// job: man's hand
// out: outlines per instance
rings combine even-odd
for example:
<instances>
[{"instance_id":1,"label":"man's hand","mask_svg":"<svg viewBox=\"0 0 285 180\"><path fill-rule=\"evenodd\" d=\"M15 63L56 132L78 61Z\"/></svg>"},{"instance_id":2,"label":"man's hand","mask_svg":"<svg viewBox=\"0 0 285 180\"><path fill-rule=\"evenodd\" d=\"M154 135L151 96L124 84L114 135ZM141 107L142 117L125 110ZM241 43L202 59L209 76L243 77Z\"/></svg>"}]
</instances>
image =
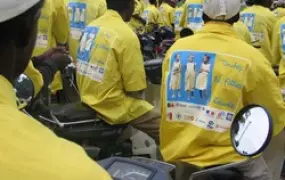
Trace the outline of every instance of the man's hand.
<instances>
[{"instance_id":1,"label":"man's hand","mask_svg":"<svg viewBox=\"0 0 285 180\"><path fill-rule=\"evenodd\" d=\"M68 52L67 49L65 47L61 46L62 47L58 47L52 48L48 50L41 55L37 56L37 58L41 60L45 60L51 58L54 54L59 53L66 54L67 56Z\"/></svg>"},{"instance_id":2,"label":"man's hand","mask_svg":"<svg viewBox=\"0 0 285 180\"><path fill-rule=\"evenodd\" d=\"M48 50L42 54L36 57L33 57L32 59L34 66L39 66L46 60L52 59L50 58L55 54L56 54L60 53L64 55L68 55L68 52L66 48L64 47L54 47L56 48L52 48Z\"/></svg>"},{"instance_id":3,"label":"man's hand","mask_svg":"<svg viewBox=\"0 0 285 180\"><path fill-rule=\"evenodd\" d=\"M52 55L50 61L53 61L57 66L60 71L64 70L66 66L72 62L72 61L71 57L65 54L61 53L56 53Z\"/></svg>"}]
</instances>

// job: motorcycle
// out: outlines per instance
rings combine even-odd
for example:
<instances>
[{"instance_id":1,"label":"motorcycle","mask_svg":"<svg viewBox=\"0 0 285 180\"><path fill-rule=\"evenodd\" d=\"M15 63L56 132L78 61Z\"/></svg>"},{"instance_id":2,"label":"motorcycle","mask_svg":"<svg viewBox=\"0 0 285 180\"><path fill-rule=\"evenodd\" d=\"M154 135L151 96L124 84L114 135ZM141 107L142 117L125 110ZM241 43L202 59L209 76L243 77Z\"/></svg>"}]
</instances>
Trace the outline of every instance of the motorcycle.
<instances>
[{"instance_id":1,"label":"motorcycle","mask_svg":"<svg viewBox=\"0 0 285 180\"><path fill-rule=\"evenodd\" d=\"M174 40L175 34L174 34L172 29L166 26L159 27L157 24L152 24L153 27L151 32L143 31L138 31L138 33L137 33L141 46L141 50L145 61L151 60L164 55L166 52L174 42Z\"/></svg>"},{"instance_id":2,"label":"motorcycle","mask_svg":"<svg viewBox=\"0 0 285 180\"><path fill-rule=\"evenodd\" d=\"M40 121L41 123L49 128L59 136L76 143L82 146L90 157L97 160L113 156L117 156L130 157L134 155L152 158L157 158L157 148L155 142L150 138L141 132L137 132L130 128L127 124L119 125L110 125L106 123L101 116L92 109L79 101L65 104L55 104L49 103L47 104L42 102L41 98L32 101L33 97L33 85L30 79L23 74L16 80L15 85L17 93L16 93L19 100L19 104L26 104L20 106L22 111ZM70 83L73 88L77 89L76 84L71 81L75 79L75 66L69 65L66 69L65 76L70 78ZM122 139L126 131L130 131L126 138Z\"/></svg>"}]
</instances>

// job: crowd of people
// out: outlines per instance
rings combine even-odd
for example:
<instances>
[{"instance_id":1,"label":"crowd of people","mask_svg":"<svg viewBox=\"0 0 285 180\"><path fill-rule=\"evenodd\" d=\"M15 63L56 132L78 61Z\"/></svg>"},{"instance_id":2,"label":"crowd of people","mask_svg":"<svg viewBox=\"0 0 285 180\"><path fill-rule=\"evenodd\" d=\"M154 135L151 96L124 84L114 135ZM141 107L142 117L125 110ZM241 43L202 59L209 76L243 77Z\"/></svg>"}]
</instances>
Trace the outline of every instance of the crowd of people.
<instances>
[{"instance_id":1,"label":"crowd of people","mask_svg":"<svg viewBox=\"0 0 285 180\"><path fill-rule=\"evenodd\" d=\"M49 87L54 94L63 88L60 73L72 60L77 69L76 75L81 101L99 113L107 123L113 125L127 123L151 136L159 146L164 161L172 163L182 163L194 165L203 168L245 160L247 162L236 168L249 180L279 180L284 158L284 147L285 107L280 89L285 88L285 1L257 0L172 0L77 0L2 0L0 8L0 84L1 88L0 95L0 174L3 179L12 180L24 179L35 180L41 179L46 180L54 179L65 180L107 180L111 179L107 172L89 158L81 147L59 138L35 120L19 111L16 104L16 99L12 85L14 80L23 72L33 81L35 89L34 95L35 99L45 87ZM229 130L235 114L243 107L251 104L257 104L266 108L272 116L274 125L274 135L269 146L261 156L248 159L237 154L231 145ZM163 62L161 89L161 113L155 112L153 106L145 100L142 95L147 86L143 57L137 35L139 31L152 31L154 25L171 27L176 35L176 41L167 53ZM188 179L191 172L186 170L176 176L178 180ZM274 73L273 68L279 68L278 76ZM185 33L192 36L183 38Z\"/></svg>"}]
</instances>

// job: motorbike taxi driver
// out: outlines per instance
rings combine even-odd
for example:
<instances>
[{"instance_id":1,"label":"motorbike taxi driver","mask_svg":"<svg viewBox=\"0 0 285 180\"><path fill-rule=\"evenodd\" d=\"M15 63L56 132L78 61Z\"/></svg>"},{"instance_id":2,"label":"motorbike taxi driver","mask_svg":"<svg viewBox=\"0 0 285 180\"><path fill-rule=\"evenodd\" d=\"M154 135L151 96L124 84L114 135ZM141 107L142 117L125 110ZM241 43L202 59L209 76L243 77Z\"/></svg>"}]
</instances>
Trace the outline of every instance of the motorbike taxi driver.
<instances>
[{"instance_id":1,"label":"motorbike taxi driver","mask_svg":"<svg viewBox=\"0 0 285 180\"><path fill-rule=\"evenodd\" d=\"M77 82L82 102L89 106L101 115L106 122L112 125L124 124L127 123L151 136L157 142L159 142L159 136L160 114L153 111L153 106L142 99L142 91L147 88L143 59L140 49L140 43L136 35L126 22L130 20L134 10L134 0L106 0L107 6L107 10L104 15L87 26L84 31L81 40L78 52L77 77Z\"/></svg>"},{"instance_id":2,"label":"motorbike taxi driver","mask_svg":"<svg viewBox=\"0 0 285 180\"><path fill-rule=\"evenodd\" d=\"M285 108L280 91L278 80L273 71L270 64L264 56L257 50L241 39L239 37L232 25L239 20L239 13L241 4L240 0L213 0L209 1L205 1L203 19L206 25L192 36L178 40L169 50L164 60L163 66L162 93L161 97L162 115L160 137L161 141L160 145L162 154L164 158L167 162L191 164L203 168L248 160L237 168L247 179L254 180L270 180L272 175L262 157L247 159L237 154L232 147L229 134L229 130L235 114L243 107L250 104L258 104L264 106L272 115L274 122L274 136L278 135L284 128ZM170 86L172 81L172 69L175 68L175 61L177 56L180 56L180 62L182 67L187 64L189 55L193 57L196 64L197 73L193 73L196 79L196 86L193 91L193 96L189 99L186 91L184 90L185 68L181 70L181 87L174 97ZM202 88L206 95L204 98L201 98L199 92ZM190 178L183 175L177 179ZM275 167L282 164L275 161Z\"/></svg>"},{"instance_id":3,"label":"motorbike taxi driver","mask_svg":"<svg viewBox=\"0 0 285 180\"><path fill-rule=\"evenodd\" d=\"M273 59L273 55L271 49L272 44L271 43L273 30L277 20L277 18L274 14L274 13L270 11L271 2L273 1L269 0L246 0L246 3L249 7L245 9L245 10L241 12L241 20L248 28L251 34L251 37L252 45L256 48L267 58L270 63L274 66L278 65Z\"/></svg>"},{"instance_id":4,"label":"motorbike taxi driver","mask_svg":"<svg viewBox=\"0 0 285 180\"><path fill-rule=\"evenodd\" d=\"M0 134L0 154L3 155L0 159L0 167L1 179L12 180L17 180L21 179L30 180L49 180L53 179L62 180L77 180L81 179L88 180L111 180L110 175L88 157L82 148L66 140L59 138L47 128L32 118L19 111L17 107L15 92L13 88L12 83L25 69L31 57L35 43L37 34L37 23L40 16L40 12L43 0L27 0L23 1L13 0L1 0L0 23L0 29L1 33L0 38L0 51L1 57L0 64L0 84L1 88L0 95L0 109L1 113L0 120L1 127Z\"/></svg>"}]
</instances>

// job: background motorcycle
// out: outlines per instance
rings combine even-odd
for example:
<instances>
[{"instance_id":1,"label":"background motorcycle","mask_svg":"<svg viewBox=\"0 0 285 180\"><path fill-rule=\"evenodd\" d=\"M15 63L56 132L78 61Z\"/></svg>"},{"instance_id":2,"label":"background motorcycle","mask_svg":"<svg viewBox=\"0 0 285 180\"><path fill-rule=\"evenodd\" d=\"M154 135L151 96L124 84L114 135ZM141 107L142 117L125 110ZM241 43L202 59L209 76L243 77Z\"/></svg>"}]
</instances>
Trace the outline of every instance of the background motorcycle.
<instances>
[{"instance_id":1,"label":"background motorcycle","mask_svg":"<svg viewBox=\"0 0 285 180\"><path fill-rule=\"evenodd\" d=\"M129 128L127 124L123 125L110 125L106 123L102 119L94 110L83 104L79 101L71 103L59 104L52 104L51 101L47 104L42 101L41 96L35 100L31 101L33 98L33 83L28 77L22 74L16 81L15 84L18 99L21 100L21 106L23 111L37 119L43 124L55 132L59 136L74 142L82 146L93 159L101 159L113 156L123 156L130 157L134 155L156 158L157 150L154 140L142 133ZM75 80L75 66L69 65L66 70L65 77L71 77L69 81ZM129 136L123 139L121 137L125 131L129 130ZM77 88L74 82L70 82L72 87L78 92Z\"/></svg>"}]
</instances>

